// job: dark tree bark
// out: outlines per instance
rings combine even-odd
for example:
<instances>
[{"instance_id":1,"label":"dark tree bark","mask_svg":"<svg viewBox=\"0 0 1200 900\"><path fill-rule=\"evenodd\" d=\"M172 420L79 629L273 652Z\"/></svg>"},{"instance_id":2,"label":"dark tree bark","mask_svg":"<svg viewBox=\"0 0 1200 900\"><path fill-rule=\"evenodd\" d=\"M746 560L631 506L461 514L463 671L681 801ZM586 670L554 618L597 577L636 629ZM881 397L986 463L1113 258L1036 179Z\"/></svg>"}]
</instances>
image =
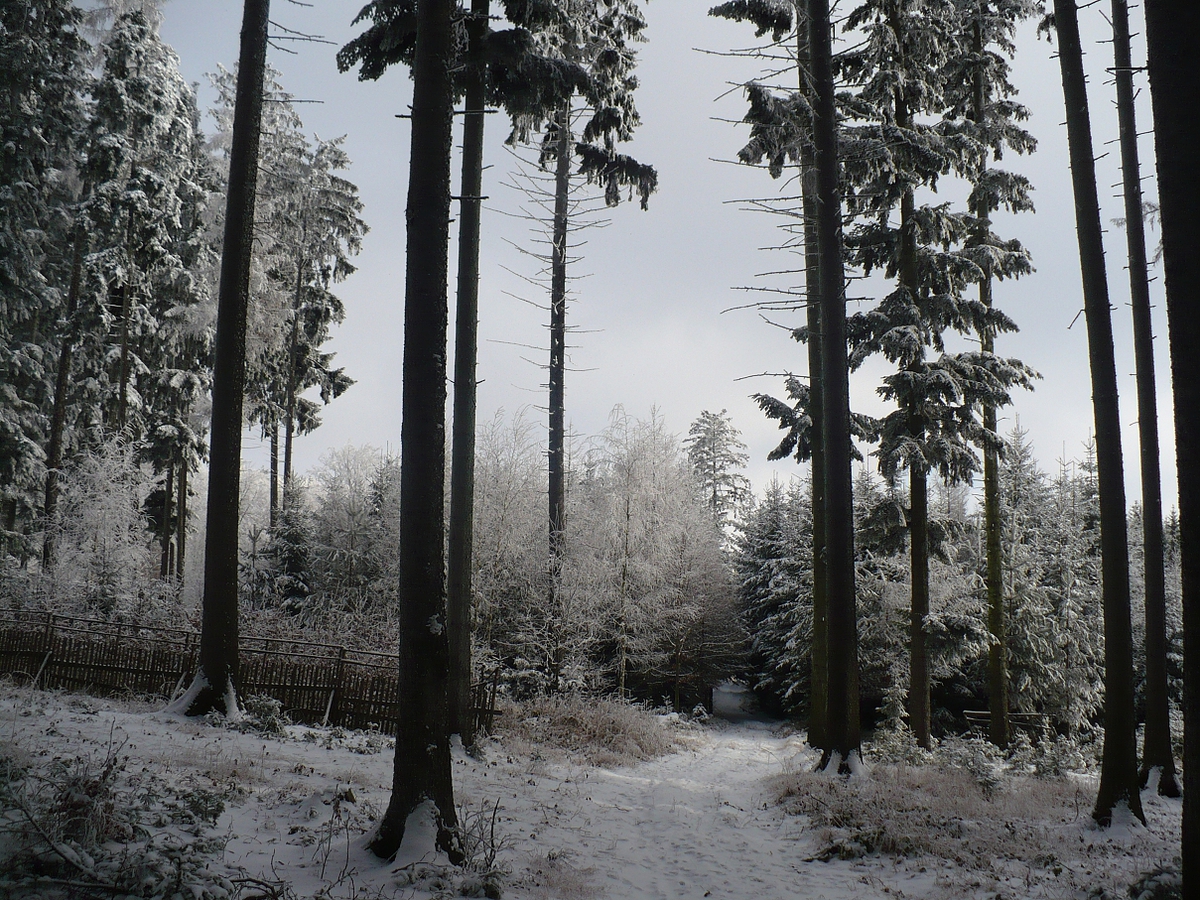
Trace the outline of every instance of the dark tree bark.
<instances>
[{"instance_id":1,"label":"dark tree bark","mask_svg":"<svg viewBox=\"0 0 1200 900\"><path fill-rule=\"evenodd\" d=\"M465 96L455 347L447 613L450 666L448 693L450 734L457 733L466 747L474 743L474 715L471 706L471 628L477 341L480 233L485 107L483 48L488 26L489 0L473 0L467 26L471 66Z\"/></svg>"},{"instance_id":2,"label":"dark tree bark","mask_svg":"<svg viewBox=\"0 0 1200 900\"><path fill-rule=\"evenodd\" d=\"M269 0L245 0L241 37L221 270L219 283L217 327L212 392L212 415L199 672L185 698L187 715L196 716L216 710L229 714L236 713L239 665L238 622L238 526L243 398L245 379L245 346L250 268L253 241L260 130L268 30Z\"/></svg>"},{"instance_id":3,"label":"dark tree bark","mask_svg":"<svg viewBox=\"0 0 1200 900\"><path fill-rule=\"evenodd\" d=\"M160 545L161 549L160 570L160 579L167 580L172 574L172 539L174 532L171 522L171 514L173 510L175 475L173 461L167 468L164 479L162 511L162 520L160 524Z\"/></svg>"},{"instance_id":4,"label":"dark tree bark","mask_svg":"<svg viewBox=\"0 0 1200 900\"><path fill-rule=\"evenodd\" d=\"M177 507L176 530L176 578L181 584L185 577L186 544L188 505L188 472L190 464L186 453L178 466Z\"/></svg>"},{"instance_id":5,"label":"dark tree bark","mask_svg":"<svg viewBox=\"0 0 1200 900\"><path fill-rule=\"evenodd\" d=\"M571 157L570 108L569 102L554 117L557 138L555 184L555 201L552 240L549 400L548 473L549 495L549 608L553 611L557 609L566 508L565 485L565 332L567 248ZM551 682L557 687L562 661L562 651L556 640L551 663Z\"/></svg>"},{"instance_id":6,"label":"dark tree bark","mask_svg":"<svg viewBox=\"0 0 1200 900\"><path fill-rule=\"evenodd\" d=\"M828 648L828 605L826 583L826 511L823 382L821 375L822 348L820 306L820 260L817 230L818 211L815 158L812 146L805 142L801 151L803 228L805 256L806 312L808 331L808 359L810 378L809 413L812 424L810 439L811 456L812 556L812 591L813 621L811 690L808 741L813 748L824 749L827 744L829 659ZM797 3L798 59L809 64L799 68L800 89L812 104L814 98L808 75L811 59L808 12L803 3Z\"/></svg>"},{"instance_id":7,"label":"dark tree bark","mask_svg":"<svg viewBox=\"0 0 1200 900\"><path fill-rule=\"evenodd\" d=\"M1126 513L1114 347L1086 88L1075 0L1055 0L1054 4L1065 105L1082 274L1096 433L1096 449L1100 512L1105 650L1105 732L1100 785L1093 817L1103 827L1111 823L1114 808L1122 801L1144 822L1138 780L1133 682Z\"/></svg>"},{"instance_id":8,"label":"dark tree bark","mask_svg":"<svg viewBox=\"0 0 1200 900\"><path fill-rule=\"evenodd\" d=\"M283 465L283 502L288 502L290 498L289 491L292 479L293 445L296 423L298 350L299 342L299 325L302 283L302 268L298 262L297 269L297 281L293 305L293 312L287 360L285 395L285 415Z\"/></svg>"},{"instance_id":9,"label":"dark tree bark","mask_svg":"<svg viewBox=\"0 0 1200 900\"><path fill-rule=\"evenodd\" d=\"M1200 207L1200 179L1196 179L1196 153L1200 143L1200 116L1196 116L1196 98L1200 96L1200 69L1195 64L1195 50L1200 44L1200 7L1191 0L1147 0L1145 7L1162 232L1173 390L1180 519L1184 640L1184 778L1182 834L1183 897L1200 897L1200 715L1200 526L1200 408L1200 370L1195 363L1196 348L1200 346L1200 222L1195 214Z\"/></svg>"},{"instance_id":10,"label":"dark tree bark","mask_svg":"<svg viewBox=\"0 0 1200 900\"><path fill-rule=\"evenodd\" d=\"M269 480L269 522L272 532L277 527L279 510L279 430L277 421L272 421L269 430L270 445Z\"/></svg>"},{"instance_id":11,"label":"dark tree bark","mask_svg":"<svg viewBox=\"0 0 1200 900\"><path fill-rule=\"evenodd\" d=\"M453 61L452 0L419 0L413 78L412 133L408 188L400 491L399 604L400 620L398 728L391 801L368 847L379 857L392 858L403 843L410 818L422 815L436 830L436 844L456 865L464 858L456 819L451 776L446 682L449 672L445 598L444 508L448 250L450 209L450 161L453 101L451 70Z\"/></svg>"},{"instance_id":12,"label":"dark tree bark","mask_svg":"<svg viewBox=\"0 0 1200 900\"><path fill-rule=\"evenodd\" d=\"M926 749L930 748L930 681L925 624L930 604L929 571L927 473L923 464L909 459L910 491L909 528L910 536L910 617L909 630L910 652L909 718L910 726L919 746ZM915 225L915 199L913 190L908 188L901 198L899 274L901 286L908 291L914 303L920 290ZM911 130L913 126L912 116L902 95L897 91L896 104L896 124L900 129ZM908 412L908 434L919 443L924 437L925 425L918 411L910 408Z\"/></svg>"},{"instance_id":13,"label":"dark tree bark","mask_svg":"<svg viewBox=\"0 0 1200 900\"><path fill-rule=\"evenodd\" d=\"M984 518L986 565L987 617L988 631L992 641L988 652L989 740L998 747L1007 748L1011 740L1011 722L1009 714L1009 682L1007 662L1008 649L1006 613L1003 580L1003 552L1001 536L1002 523L1000 503L999 464L997 451L991 446L983 448ZM983 411L983 426L994 436L997 431L997 414L994 404L985 404ZM981 303L990 308L992 304L991 274L979 282ZM988 327L981 338L981 350L986 353L994 353L994 332Z\"/></svg>"},{"instance_id":14,"label":"dark tree bark","mask_svg":"<svg viewBox=\"0 0 1200 900\"><path fill-rule=\"evenodd\" d=\"M806 284L810 285L807 298L808 354L810 377L810 400L809 411L813 425L810 438L812 483L811 489L813 557L812 570L813 635L810 715L808 742L815 748L824 749L827 743L829 666L827 568L826 551L827 505L825 482L826 456L824 435L821 320L820 314L819 253L817 239L815 185L808 181L802 199L805 221Z\"/></svg>"},{"instance_id":15,"label":"dark tree bark","mask_svg":"<svg viewBox=\"0 0 1200 900\"><path fill-rule=\"evenodd\" d=\"M928 497L927 474L922 467L910 463L910 509L909 513L911 601L909 630L910 646L910 670L909 713L910 726L919 746L929 750L931 741L930 674L925 625L930 605L928 523ZM914 428L920 428L919 423L914 423Z\"/></svg>"},{"instance_id":16,"label":"dark tree bark","mask_svg":"<svg viewBox=\"0 0 1200 900\"><path fill-rule=\"evenodd\" d=\"M83 261L87 237L83 227L75 231L71 276L68 289L67 310L68 321L67 332L63 339L57 366L55 389L46 457L46 474L43 511L44 531L42 558L43 569L52 569L55 563L56 519L58 495L58 480L63 460L63 441L65 428L67 397L75 345L79 337L80 326L77 314L79 296L81 290Z\"/></svg>"},{"instance_id":17,"label":"dark tree bark","mask_svg":"<svg viewBox=\"0 0 1200 900\"><path fill-rule=\"evenodd\" d=\"M1145 688L1146 719L1139 785L1146 786L1152 769L1160 770L1158 789L1161 796L1180 797L1171 742L1167 682L1166 610L1160 460L1152 326L1133 83L1127 0L1112 0L1115 70L1133 323L1139 424L1140 465L1143 513L1143 533L1146 677Z\"/></svg>"},{"instance_id":18,"label":"dark tree bark","mask_svg":"<svg viewBox=\"0 0 1200 900\"><path fill-rule=\"evenodd\" d=\"M831 36L828 0L808 0L814 91L814 142L817 177L817 228L820 263L821 364L825 445L826 535L829 670L827 711L828 723L822 764L847 767L860 748L856 613L849 393L845 315L845 295L841 235L841 206Z\"/></svg>"}]
</instances>

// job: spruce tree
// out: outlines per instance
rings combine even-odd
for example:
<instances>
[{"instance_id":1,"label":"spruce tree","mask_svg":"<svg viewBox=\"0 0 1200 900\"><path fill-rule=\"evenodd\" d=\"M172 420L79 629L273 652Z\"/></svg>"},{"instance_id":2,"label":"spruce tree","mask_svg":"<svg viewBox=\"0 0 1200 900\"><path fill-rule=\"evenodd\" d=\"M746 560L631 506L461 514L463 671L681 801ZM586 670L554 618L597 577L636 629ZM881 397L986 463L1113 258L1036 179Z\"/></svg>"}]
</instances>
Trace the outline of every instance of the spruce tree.
<instances>
[{"instance_id":1,"label":"spruce tree","mask_svg":"<svg viewBox=\"0 0 1200 900\"><path fill-rule=\"evenodd\" d=\"M85 66L86 45L80 33L81 13L73 4L54 0L19 0L0 7L0 196L0 327L0 530L0 552L25 558L31 550L16 530L29 524L39 508L43 482L56 479L61 459L48 452L58 362L71 327L70 288L74 238L69 216L59 214L79 199L69 187L86 127L84 98L89 84Z\"/></svg>"},{"instance_id":2,"label":"spruce tree","mask_svg":"<svg viewBox=\"0 0 1200 900\"><path fill-rule=\"evenodd\" d=\"M741 472L748 461L746 446L741 440L739 432L723 408L719 414L704 410L691 425L685 443L693 472L699 483L702 496L716 524L722 526L736 521L749 496L750 482Z\"/></svg>"},{"instance_id":3,"label":"spruce tree","mask_svg":"<svg viewBox=\"0 0 1200 900\"><path fill-rule=\"evenodd\" d=\"M852 366L860 365L869 354L882 353L899 371L885 379L878 392L899 408L880 422L879 468L891 482L902 469L908 471L911 587L909 717L919 745L930 746L930 667L925 623L930 610L927 474L934 469L949 482L967 481L979 466L971 443L998 448L1000 440L977 419L979 406L1008 404L1010 388L1029 385L1032 372L1018 361L1001 359L989 352L946 353L942 334L951 330L963 333L1015 329L1014 323L987 304L964 299L963 289L983 272L961 248L973 231L970 218L945 206L916 205L916 189L934 186L941 174L966 168L975 142L954 127L921 118L941 114L949 105L942 73L959 49L956 12L948 2L910 4L904 0L872 0L851 13L849 24L863 28L867 39L843 61L850 81L858 86L856 115L866 122L849 129L858 151L848 170L853 205L861 218L847 236L850 258L868 274L877 269L897 280L897 287L873 311L856 314L849 322ZM1021 251L988 257L989 270L1003 276L1029 270L1027 258Z\"/></svg>"},{"instance_id":4,"label":"spruce tree","mask_svg":"<svg viewBox=\"0 0 1200 900\"><path fill-rule=\"evenodd\" d=\"M992 232L990 217L996 210L1033 211L1028 178L993 167L990 162L1001 159L1006 148L1024 154L1035 150L1035 139L1018 124L1028 117L1028 110L1011 99L1017 91L1007 78L1016 25L1036 12L1033 0L958 0L956 7L963 39L961 49L948 60L944 76L949 115L974 142L977 149L966 170L973 189L967 205L975 219L965 248L979 267L979 302L991 308L993 278L1017 277L1030 271L1026 253L1017 241L1006 241ZM994 440L983 445L984 521L986 552L985 580L988 602L988 629L993 640L988 653L989 737L997 746L1007 747L1010 739L1005 602L1003 584L1002 524L999 491L999 448ZM983 426L991 436L997 435L996 406L984 403ZM984 353L994 353L995 329L986 329L979 336Z\"/></svg>"}]
</instances>

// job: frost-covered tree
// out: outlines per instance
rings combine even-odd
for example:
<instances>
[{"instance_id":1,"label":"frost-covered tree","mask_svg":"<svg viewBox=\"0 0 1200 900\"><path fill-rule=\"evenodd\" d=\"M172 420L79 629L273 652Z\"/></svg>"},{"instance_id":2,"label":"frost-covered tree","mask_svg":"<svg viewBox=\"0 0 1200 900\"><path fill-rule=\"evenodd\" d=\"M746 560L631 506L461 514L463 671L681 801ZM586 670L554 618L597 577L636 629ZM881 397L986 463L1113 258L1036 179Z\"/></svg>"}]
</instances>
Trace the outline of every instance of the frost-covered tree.
<instances>
[{"instance_id":1,"label":"frost-covered tree","mask_svg":"<svg viewBox=\"0 0 1200 900\"><path fill-rule=\"evenodd\" d=\"M531 34L538 53L583 73L552 105L530 108L515 117L510 143L528 143L540 129L539 166L554 173L553 188L543 200L552 210L549 223L551 250L548 260L550 280L549 420L548 462L549 584L552 606L560 575L567 507L565 457L565 384L569 245L571 230L581 228L579 200L573 200L572 177L577 175L602 186L606 206L618 205L623 190L636 191L644 210L657 186L657 170L617 151L617 144L630 140L640 120L634 102L636 53L633 45L644 39L645 20L635 0L569 0L550 9Z\"/></svg>"},{"instance_id":2,"label":"frost-covered tree","mask_svg":"<svg viewBox=\"0 0 1200 900\"><path fill-rule=\"evenodd\" d=\"M543 665L550 631L545 619L545 575L546 518L544 514L544 449L535 436L536 427L523 408L506 419L501 411L481 429L476 445L475 540L473 584L473 627L481 668L500 667L510 690L519 695L549 688L548 667Z\"/></svg>"},{"instance_id":3,"label":"frost-covered tree","mask_svg":"<svg viewBox=\"0 0 1200 900\"><path fill-rule=\"evenodd\" d=\"M584 470L573 489L572 513L562 574L563 602L578 613L563 625L573 632L588 631L603 671L619 697L626 697L637 683L643 692L655 685L669 685L672 698L683 697L685 684L695 684L706 666L708 675L725 670L738 651L739 637L733 612L732 586L721 551L721 534L697 494L695 482L677 437L668 432L661 417L654 410L646 420L635 419L619 406L610 416L610 424L587 455Z\"/></svg>"},{"instance_id":4,"label":"frost-covered tree","mask_svg":"<svg viewBox=\"0 0 1200 900\"><path fill-rule=\"evenodd\" d=\"M129 607L157 569L147 534L147 522L143 514L147 485L146 473L138 466L135 448L129 440L119 435L111 438L86 456L64 479L63 514L56 526L61 565L56 569L57 591L66 596L73 590L81 593L89 613L104 615L112 614L121 606Z\"/></svg>"},{"instance_id":5,"label":"frost-covered tree","mask_svg":"<svg viewBox=\"0 0 1200 900\"><path fill-rule=\"evenodd\" d=\"M20 0L0 7L0 197L0 385L0 533L0 552L26 559L32 549L18 531L27 529L39 506L56 373L55 359L61 351L63 327L68 318L72 255L71 219L66 211L77 198L78 151L85 130L87 77L84 65L86 46L80 34L81 13L73 4L58 0Z\"/></svg>"},{"instance_id":6,"label":"frost-covered tree","mask_svg":"<svg viewBox=\"0 0 1200 900\"><path fill-rule=\"evenodd\" d=\"M808 699L807 647L811 646L811 579L812 557L810 501L796 483L789 488L774 479L748 515L739 544L737 563L740 608L744 626L750 638L748 665L752 677L751 685L764 709L779 714L803 713Z\"/></svg>"},{"instance_id":7,"label":"frost-covered tree","mask_svg":"<svg viewBox=\"0 0 1200 900\"><path fill-rule=\"evenodd\" d=\"M69 319L62 331L47 445L48 475L45 485L44 515L52 523L56 514L58 472L70 455L97 443L105 431L122 430L142 442L142 451L162 481L185 482L172 499L187 499L186 474L203 452L202 417L196 405L206 391L211 318L208 281L214 260L206 213L216 187L199 135L195 95L179 73L177 58L139 12L118 16L101 45L103 70L92 86L93 107L83 148L72 268L68 290ZM181 547L186 528L168 527L186 521L186 515L158 514L165 556L170 556L173 538ZM53 564L53 528L43 548L43 563Z\"/></svg>"},{"instance_id":8,"label":"frost-covered tree","mask_svg":"<svg viewBox=\"0 0 1200 900\"><path fill-rule=\"evenodd\" d=\"M693 473L699 482L703 497L715 522L720 526L737 521L750 495L750 481L742 473L749 458L739 432L724 409L716 414L704 409L690 427L688 436L684 441Z\"/></svg>"}]
</instances>

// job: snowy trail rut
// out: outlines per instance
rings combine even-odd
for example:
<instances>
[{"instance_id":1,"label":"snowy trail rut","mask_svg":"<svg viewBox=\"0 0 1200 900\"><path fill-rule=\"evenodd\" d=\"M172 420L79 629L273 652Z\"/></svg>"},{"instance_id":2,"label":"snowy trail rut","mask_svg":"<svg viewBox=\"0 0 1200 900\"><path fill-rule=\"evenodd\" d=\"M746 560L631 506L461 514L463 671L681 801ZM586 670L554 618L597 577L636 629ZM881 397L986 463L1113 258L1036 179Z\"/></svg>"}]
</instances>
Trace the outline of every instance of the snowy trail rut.
<instances>
[{"instance_id":1,"label":"snowy trail rut","mask_svg":"<svg viewBox=\"0 0 1200 900\"><path fill-rule=\"evenodd\" d=\"M515 821L542 821L532 833L512 835L518 845L535 849L531 870L542 868L542 885L514 885L510 896L527 897L695 898L772 900L797 897L824 898L885 896L875 863L872 870L846 863L805 863L816 849L801 819L784 816L772 803L764 780L789 764L812 765L812 758L797 735L777 736L765 725L752 722L716 728L704 734L695 747L655 761L615 770L551 767L525 781L526 793L505 800ZM576 893L556 880L573 868Z\"/></svg>"}]
</instances>

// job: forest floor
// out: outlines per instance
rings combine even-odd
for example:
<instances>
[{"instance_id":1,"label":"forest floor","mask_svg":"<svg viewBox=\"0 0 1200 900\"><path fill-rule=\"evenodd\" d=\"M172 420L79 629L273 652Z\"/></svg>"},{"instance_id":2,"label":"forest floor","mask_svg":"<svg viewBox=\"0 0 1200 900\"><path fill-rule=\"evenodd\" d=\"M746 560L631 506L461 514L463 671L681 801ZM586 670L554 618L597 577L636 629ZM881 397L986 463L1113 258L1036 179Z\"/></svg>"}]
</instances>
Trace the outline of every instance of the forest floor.
<instances>
[{"instance_id":1,"label":"forest floor","mask_svg":"<svg viewBox=\"0 0 1200 900\"><path fill-rule=\"evenodd\" d=\"M435 859L380 862L364 850L364 836L388 802L392 773L392 740L381 734L276 724L267 711L254 722L268 730L241 730L219 720L185 720L137 702L121 702L0 685L0 898L108 897L127 894L207 900L296 900L319 897L340 900L495 895L543 900L719 898L745 900L875 898L1119 898L1135 880L1178 858L1180 803L1143 793L1148 827L1127 815L1107 831L1095 828L1090 816L1096 781L1085 773L1041 779L977 763L876 764L848 781L811 772L817 758L799 735L744 716L698 725L660 717L675 748L655 759L601 768L579 753L555 751L518 738L486 744L476 757L456 750L452 770L472 860L467 870L452 870Z\"/></svg>"}]
</instances>

